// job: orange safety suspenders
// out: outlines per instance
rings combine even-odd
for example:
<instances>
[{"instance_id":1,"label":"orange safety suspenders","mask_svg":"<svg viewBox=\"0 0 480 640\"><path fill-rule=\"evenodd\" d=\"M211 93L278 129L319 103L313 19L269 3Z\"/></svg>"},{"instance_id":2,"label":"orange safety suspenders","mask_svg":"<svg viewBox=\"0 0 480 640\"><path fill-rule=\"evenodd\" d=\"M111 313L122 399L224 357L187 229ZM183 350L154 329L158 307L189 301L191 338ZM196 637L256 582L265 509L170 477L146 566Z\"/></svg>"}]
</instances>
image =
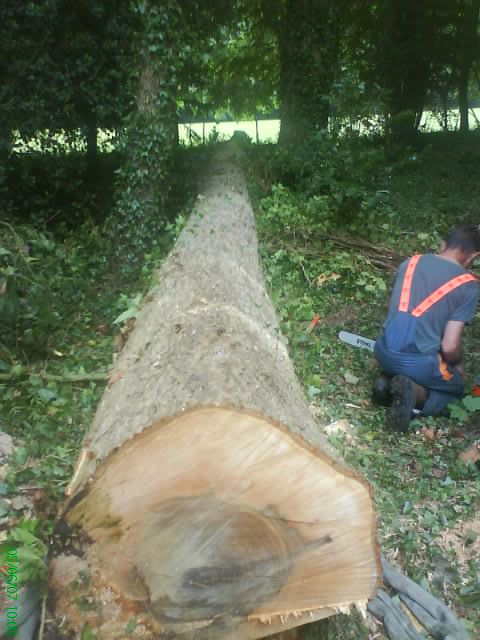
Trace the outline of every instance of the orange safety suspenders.
<instances>
[{"instance_id":1,"label":"orange safety suspenders","mask_svg":"<svg viewBox=\"0 0 480 640\"><path fill-rule=\"evenodd\" d=\"M446 295L452 291L465 283L479 280L472 274L466 273L455 277L445 283L439 287L429 295L410 312L412 316L417 317L421 316ZM414 272L422 255L415 255L409 260L402 285L398 311L409 312L410 295Z\"/></svg>"},{"instance_id":2,"label":"orange safety suspenders","mask_svg":"<svg viewBox=\"0 0 480 640\"><path fill-rule=\"evenodd\" d=\"M404 312L408 312L410 297L411 287L413 279L414 272L419 261L422 255L414 255L410 260L407 267L402 285L402 288L398 310Z\"/></svg>"},{"instance_id":3,"label":"orange safety suspenders","mask_svg":"<svg viewBox=\"0 0 480 640\"><path fill-rule=\"evenodd\" d=\"M416 318L420 317L446 295L458 287L468 282L479 280L471 274L467 273L457 276L448 281L439 287L429 295L409 313L410 296L414 273L417 265L422 255L414 255L409 262L405 274L401 292L398 310L409 314ZM449 371L447 363L443 359L440 353L438 354L439 362L439 369L441 376L447 381L453 378L453 373Z\"/></svg>"}]
</instances>

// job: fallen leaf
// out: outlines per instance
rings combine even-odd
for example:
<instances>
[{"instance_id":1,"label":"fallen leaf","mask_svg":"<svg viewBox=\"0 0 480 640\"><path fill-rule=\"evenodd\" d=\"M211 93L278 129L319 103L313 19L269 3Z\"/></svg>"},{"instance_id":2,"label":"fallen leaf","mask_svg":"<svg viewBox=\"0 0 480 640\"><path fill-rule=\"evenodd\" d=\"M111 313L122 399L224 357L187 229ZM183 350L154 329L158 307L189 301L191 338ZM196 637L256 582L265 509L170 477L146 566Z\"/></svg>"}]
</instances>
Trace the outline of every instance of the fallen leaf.
<instances>
[{"instance_id":1,"label":"fallen leaf","mask_svg":"<svg viewBox=\"0 0 480 640\"><path fill-rule=\"evenodd\" d=\"M436 433L432 428L426 427L422 427L420 430L421 434L425 437L426 440L432 441L436 439Z\"/></svg>"},{"instance_id":2,"label":"fallen leaf","mask_svg":"<svg viewBox=\"0 0 480 640\"><path fill-rule=\"evenodd\" d=\"M473 463L471 464L477 463L480 459L480 444L474 444L459 454L458 459L462 461L467 464L468 463Z\"/></svg>"},{"instance_id":3,"label":"fallen leaf","mask_svg":"<svg viewBox=\"0 0 480 640\"><path fill-rule=\"evenodd\" d=\"M315 314L312 319L306 331L307 334L312 332L315 327L319 321L320 320L320 316L319 314Z\"/></svg>"},{"instance_id":4,"label":"fallen leaf","mask_svg":"<svg viewBox=\"0 0 480 640\"><path fill-rule=\"evenodd\" d=\"M315 281L315 282L318 288L319 287L330 281L334 281L338 280L341 276L339 273L333 272L332 273L327 275L328 274L323 273L318 276Z\"/></svg>"}]
</instances>

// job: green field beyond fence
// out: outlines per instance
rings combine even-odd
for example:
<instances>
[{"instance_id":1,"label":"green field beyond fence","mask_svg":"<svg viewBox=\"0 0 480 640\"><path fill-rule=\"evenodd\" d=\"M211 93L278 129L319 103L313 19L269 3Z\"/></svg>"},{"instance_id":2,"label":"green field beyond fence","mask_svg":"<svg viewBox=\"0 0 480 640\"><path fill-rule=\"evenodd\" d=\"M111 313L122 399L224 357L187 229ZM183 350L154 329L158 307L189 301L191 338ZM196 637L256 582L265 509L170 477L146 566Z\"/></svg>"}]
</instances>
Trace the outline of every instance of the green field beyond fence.
<instances>
[{"instance_id":1,"label":"green field beyond fence","mask_svg":"<svg viewBox=\"0 0 480 640\"><path fill-rule=\"evenodd\" d=\"M245 132L254 143L277 143L280 127L280 119L260 119L258 120L222 121L209 121L197 123L184 123L179 125L179 140L183 145L201 144L214 140L223 140L231 138L234 132L238 130ZM14 149L18 154L30 151L80 151L85 149L85 141L79 129L76 135L70 132L68 137L61 133L39 132L36 136L29 139L23 139L17 134ZM447 119L448 130L454 131L459 129L459 110L450 110L445 114L429 111L424 112L419 129L424 132L440 131L445 128L443 120ZM99 150L106 152L112 151L116 145L116 132L100 129L98 133ZM362 134L371 132L381 128L380 118L375 116L370 118L368 126L360 122L352 123L345 125L346 129L357 131ZM476 108L469 111L471 129L478 128L480 124L480 108Z\"/></svg>"}]
</instances>

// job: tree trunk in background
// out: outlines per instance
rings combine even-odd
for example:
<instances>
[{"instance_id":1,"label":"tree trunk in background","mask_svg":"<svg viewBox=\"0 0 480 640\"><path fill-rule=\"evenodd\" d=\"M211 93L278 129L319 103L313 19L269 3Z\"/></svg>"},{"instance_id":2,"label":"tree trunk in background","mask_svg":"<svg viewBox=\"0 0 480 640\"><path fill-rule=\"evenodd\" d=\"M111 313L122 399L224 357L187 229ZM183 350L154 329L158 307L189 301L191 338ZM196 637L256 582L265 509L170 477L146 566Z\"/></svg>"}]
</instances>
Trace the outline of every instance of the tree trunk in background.
<instances>
[{"instance_id":1,"label":"tree trunk in background","mask_svg":"<svg viewBox=\"0 0 480 640\"><path fill-rule=\"evenodd\" d=\"M460 71L458 87L458 97L460 120L460 131L465 132L469 130L469 120L468 111L469 107L468 98L468 88L470 72L470 66L464 65Z\"/></svg>"},{"instance_id":2,"label":"tree trunk in background","mask_svg":"<svg viewBox=\"0 0 480 640\"><path fill-rule=\"evenodd\" d=\"M119 194L113 231L121 253L128 254L130 262L139 262L145 253L151 250L165 220L165 207L169 191L169 174L171 170L173 152L178 140L178 124L175 98L177 90L177 70L179 66L182 28L180 4L175 0L166 0L162 4L146 0L142 14L143 30L139 42L140 49L137 96L137 110L128 119L126 139L124 143L125 163L120 172L117 188Z\"/></svg>"},{"instance_id":3,"label":"tree trunk in background","mask_svg":"<svg viewBox=\"0 0 480 640\"><path fill-rule=\"evenodd\" d=\"M258 254L254 219L237 153L227 144L219 152L187 226L158 274L159 287L149 295L127 344L118 359L79 458L58 532L71 532L67 540L58 540L51 564L51 587L56 613L66 629L80 630L85 622L100 638L121 639L129 623L144 638L238 639L262 637L343 611L353 604L363 607L375 592L379 573L374 506L368 484L336 459L309 410L281 337L275 313L265 290Z\"/></svg>"},{"instance_id":4,"label":"tree trunk in background","mask_svg":"<svg viewBox=\"0 0 480 640\"><path fill-rule=\"evenodd\" d=\"M435 34L434 7L428 2L420 3L416 0L384 0L378 16L377 29L377 65L382 86L387 92L386 103L390 132L395 139L406 141L419 126L423 112L428 85L432 44Z\"/></svg>"},{"instance_id":5,"label":"tree trunk in background","mask_svg":"<svg viewBox=\"0 0 480 640\"><path fill-rule=\"evenodd\" d=\"M172 116L171 123L171 143L174 148L178 146L180 141L179 134L179 118L175 108L173 115Z\"/></svg>"},{"instance_id":6,"label":"tree trunk in background","mask_svg":"<svg viewBox=\"0 0 480 640\"><path fill-rule=\"evenodd\" d=\"M86 151L87 155L87 162L88 170L91 176L94 177L97 168L98 152L98 131L96 114L94 109L89 110L86 120L85 134L87 149Z\"/></svg>"},{"instance_id":7,"label":"tree trunk in background","mask_svg":"<svg viewBox=\"0 0 480 640\"><path fill-rule=\"evenodd\" d=\"M9 159L12 152L13 137L11 131L8 130L8 124L0 129L0 187L4 184L6 177Z\"/></svg>"},{"instance_id":8,"label":"tree trunk in background","mask_svg":"<svg viewBox=\"0 0 480 640\"><path fill-rule=\"evenodd\" d=\"M334 0L286 0L286 5L279 24L277 33L280 61L280 109L281 125L279 139L280 144L296 143L318 130L327 128L329 115L329 98L338 59L340 13L341 3Z\"/></svg>"},{"instance_id":9,"label":"tree trunk in background","mask_svg":"<svg viewBox=\"0 0 480 640\"><path fill-rule=\"evenodd\" d=\"M470 2L466 2L465 13L460 22L458 34L460 64L458 72L458 97L460 117L460 131L469 131L469 120L468 111L469 107L468 92L470 73L473 64L478 55L479 48L477 31L478 30L480 7L480 0L471 0Z\"/></svg>"}]
</instances>

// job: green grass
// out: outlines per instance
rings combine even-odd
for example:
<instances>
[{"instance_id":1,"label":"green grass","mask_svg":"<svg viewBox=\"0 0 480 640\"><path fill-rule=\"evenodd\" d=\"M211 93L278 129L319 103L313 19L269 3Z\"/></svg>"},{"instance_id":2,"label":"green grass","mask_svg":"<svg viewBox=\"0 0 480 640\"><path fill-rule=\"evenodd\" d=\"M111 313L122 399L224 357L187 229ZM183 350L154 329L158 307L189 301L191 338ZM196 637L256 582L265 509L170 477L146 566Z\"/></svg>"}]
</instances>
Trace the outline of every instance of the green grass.
<instances>
[{"instance_id":1,"label":"green grass","mask_svg":"<svg viewBox=\"0 0 480 640\"><path fill-rule=\"evenodd\" d=\"M268 289L277 309L282 330L307 397L323 425L345 419L350 424L350 435L331 435L332 445L373 484L378 515L379 540L387 555L393 554L407 573L448 602L476 634L480 633L479 609L471 604L478 590L479 559L467 555L463 563L442 544L443 536L479 513L480 473L456 460L459 452L480 435L477 414L472 414L464 424L451 418L428 419L414 424L411 433L400 437L389 432L384 409L370 405L370 388L378 370L371 354L342 344L337 337L340 328L376 338L384 317L393 274L375 266L368 254L347 243L363 239L376 246L392 249L403 257L417 251L435 250L441 234L455 223L475 219L480 186L480 152L476 133L466 138L436 134L423 138L420 148L385 152L381 146L354 142L338 149L322 138L316 151L299 152L298 158L272 154L272 148L252 150L251 194L258 213L258 229ZM19 278L33 270L33 281L21 285L16 317L3 321L0 342L0 374L9 374L25 367L30 373L13 383L0 382L0 427L21 442L0 493L9 497L21 486L35 486L45 492L40 524L27 524L26 528L47 542L55 514L84 436L105 386L92 380L79 383L44 379L42 372L59 375L106 370L111 365L117 328L113 322L136 294L146 289L155 264L166 251L173 236L166 236L160 252L146 256L142 271L118 269L102 228L113 201L111 184L116 157L107 159L95 191L86 189L83 170L72 153L69 158L19 157L9 183L9 224L13 223L21 242L12 244L17 260L9 264ZM467 330L465 346L469 382L480 369L480 322L478 316ZM354 615L332 621L333 637L343 640L367 639L368 633L361 617ZM184 176L193 172L187 165L177 172L176 198L171 203L172 220L184 205ZM22 511L10 511L0 522L0 543L6 527L22 522ZM322 321L311 335L305 331L314 313L319 313ZM437 436L428 441L419 429L426 424Z\"/></svg>"}]
</instances>

